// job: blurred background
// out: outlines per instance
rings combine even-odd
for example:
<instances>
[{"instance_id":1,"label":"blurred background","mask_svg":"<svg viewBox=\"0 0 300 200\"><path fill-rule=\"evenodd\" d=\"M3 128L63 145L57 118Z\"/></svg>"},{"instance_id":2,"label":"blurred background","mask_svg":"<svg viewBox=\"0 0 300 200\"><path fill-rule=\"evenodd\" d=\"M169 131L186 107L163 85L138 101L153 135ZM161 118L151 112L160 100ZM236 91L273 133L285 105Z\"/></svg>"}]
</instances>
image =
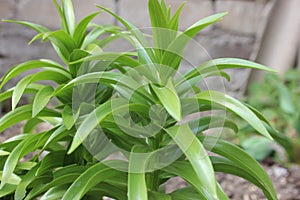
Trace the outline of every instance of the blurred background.
<instances>
[{"instance_id":1,"label":"blurred background","mask_svg":"<svg viewBox=\"0 0 300 200\"><path fill-rule=\"evenodd\" d=\"M292 68L300 68L299 60L300 16L300 0L186 0L182 14L180 28L183 30L202 18L215 13L224 12L229 12L222 22L208 28L195 38L195 43L200 44L203 49L192 47L187 48L186 53L188 56L189 62L199 64L211 58L228 57L233 57L244 58L261 63L278 70L279 74L283 75L286 70ZM12 66L26 60L44 58L55 58L55 54L49 47L48 43L35 42L28 47L28 42L36 33L22 26L8 23L0 22L0 76ZM59 29L60 23L52 0L0 0L0 19L13 19L30 21L39 23L52 29ZM111 9L140 28L145 27L149 27L150 23L147 11L147 0L73 0L78 18L82 18L92 12L99 11L94 5L98 4ZM224 82L227 92L239 98L245 94L249 82L263 79L263 72L255 72L245 69L238 69L233 71L229 71L232 77L231 83ZM119 25L117 21L107 14L101 13L93 22L103 24L114 24ZM182 0L167 0L167 3L176 8L184 1Z\"/></svg>"}]
</instances>

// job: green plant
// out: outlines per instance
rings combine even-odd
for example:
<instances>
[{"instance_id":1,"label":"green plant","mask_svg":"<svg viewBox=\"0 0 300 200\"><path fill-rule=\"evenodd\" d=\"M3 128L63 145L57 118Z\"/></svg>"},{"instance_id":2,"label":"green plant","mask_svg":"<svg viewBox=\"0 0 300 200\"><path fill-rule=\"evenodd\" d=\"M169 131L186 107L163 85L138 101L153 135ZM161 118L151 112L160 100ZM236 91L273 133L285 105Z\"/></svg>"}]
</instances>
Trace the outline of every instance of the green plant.
<instances>
[{"instance_id":1,"label":"green plant","mask_svg":"<svg viewBox=\"0 0 300 200\"><path fill-rule=\"evenodd\" d=\"M300 162L300 157L298 153L300 148L300 103L299 105L300 96L299 83L300 79L298 71L296 69L292 69L287 71L282 79L278 76L274 74L266 74L262 83L255 82L250 85L249 90L249 95L246 99L247 103L261 111L271 123L278 131L277 135L280 137L278 139L274 138L285 150L291 162ZM253 129L246 126L241 131L246 133L253 132Z\"/></svg>"},{"instance_id":2,"label":"green plant","mask_svg":"<svg viewBox=\"0 0 300 200\"><path fill-rule=\"evenodd\" d=\"M125 26L126 30L111 26L100 26L88 23L99 13L91 14L76 25L71 0L62 0L61 6L54 1L62 20L62 30L52 31L39 25L27 22L11 21L31 27L40 33L34 39L49 40L65 65L48 60L33 60L13 67L2 79L1 87L10 80L25 71L36 68L44 69L40 72L26 76L14 87L0 94L0 101L12 98L12 110L0 119L0 132L21 121L26 121L22 134L14 137L0 144L1 191L0 196L9 199L33 199L39 196L42 199L98 199L106 196L118 199L142 200L149 199L229 199L215 179L214 171L219 171L240 176L261 188L268 199L278 199L268 176L260 165L250 156L237 146L214 136L210 136L203 133L209 129L223 127L237 131L237 125L218 113L227 110L241 117L267 138L271 138L264 124L269 124L255 109L249 108L237 100L223 93L211 90L203 91L196 84L205 78L213 76L229 77L223 69L241 67L270 70L262 65L241 59L225 58L208 61L198 66L181 76L176 75L181 63L184 48L197 33L209 25L219 21L226 13L218 14L202 19L182 33L178 32L178 19L183 5L172 16L164 1L149 0L149 10L152 26L152 35L153 47L148 43L149 35L145 35L130 23L105 8L97 6L102 10L111 14ZM124 39L132 44L134 52L104 52L102 47L117 39ZM162 185L175 175L184 178L191 186L166 194ZM33 104L17 107L18 102L24 93L34 94ZM44 121L54 127L39 133L35 133L35 127ZM195 118L187 118L192 114L200 111L217 111L208 115ZM48 101L55 98L60 102L55 108L47 108ZM21 158L31 152L36 152L30 160L20 162ZM111 154L118 152L124 159L107 159ZM52 80L56 87L41 84L40 80ZM221 156L208 156L207 151L211 151ZM87 34L87 27L93 28ZM47 156L39 156L44 152Z\"/></svg>"}]
</instances>

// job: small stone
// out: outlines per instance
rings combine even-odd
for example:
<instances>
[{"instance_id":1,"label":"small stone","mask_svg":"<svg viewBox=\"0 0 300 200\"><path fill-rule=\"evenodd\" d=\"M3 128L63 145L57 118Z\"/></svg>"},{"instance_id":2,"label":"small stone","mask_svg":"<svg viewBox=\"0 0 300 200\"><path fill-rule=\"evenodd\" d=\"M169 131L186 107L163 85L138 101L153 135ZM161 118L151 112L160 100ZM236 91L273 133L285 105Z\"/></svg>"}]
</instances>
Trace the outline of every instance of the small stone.
<instances>
[{"instance_id":1,"label":"small stone","mask_svg":"<svg viewBox=\"0 0 300 200\"><path fill-rule=\"evenodd\" d=\"M288 172L286 168L278 167L274 168L273 167L273 172L275 177L279 178L280 177L284 177L282 176L286 177L288 174Z\"/></svg>"}]
</instances>

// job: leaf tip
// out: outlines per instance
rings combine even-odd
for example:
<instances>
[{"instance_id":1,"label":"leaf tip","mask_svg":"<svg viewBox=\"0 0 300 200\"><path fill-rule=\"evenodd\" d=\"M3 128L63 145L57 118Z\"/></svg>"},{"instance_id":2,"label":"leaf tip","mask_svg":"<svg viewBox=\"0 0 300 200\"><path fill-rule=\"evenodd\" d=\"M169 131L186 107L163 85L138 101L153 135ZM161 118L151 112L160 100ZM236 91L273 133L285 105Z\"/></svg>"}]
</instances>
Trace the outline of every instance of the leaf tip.
<instances>
[{"instance_id":1,"label":"leaf tip","mask_svg":"<svg viewBox=\"0 0 300 200\"><path fill-rule=\"evenodd\" d=\"M79 142L78 144L76 137L75 137L72 143L70 148L69 149L67 153L69 155L74 152L76 148L81 144Z\"/></svg>"}]
</instances>

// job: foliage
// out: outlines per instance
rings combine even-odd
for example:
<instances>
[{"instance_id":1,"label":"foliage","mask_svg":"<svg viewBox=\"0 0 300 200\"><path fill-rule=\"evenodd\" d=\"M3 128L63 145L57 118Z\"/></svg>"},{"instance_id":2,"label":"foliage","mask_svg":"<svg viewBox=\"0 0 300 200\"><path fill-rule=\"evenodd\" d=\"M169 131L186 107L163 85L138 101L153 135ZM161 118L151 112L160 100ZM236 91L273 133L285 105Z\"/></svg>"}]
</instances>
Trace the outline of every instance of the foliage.
<instances>
[{"instance_id":1,"label":"foliage","mask_svg":"<svg viewBox=\"0 0 300 200\"><path fill-rule=\"evenodd\" d=\"M125 29L112 26L101 26L89 23L98 13L91 14L76 24L71 0L62 0L61 5L54 1L62 22L61 30L52 31L42 26L32 23L20 21L12 21L32 28L38 32L32 41L39 39L50 42L64 64L44 59L30 61L14 66L3 76L1 86L5 85L9 80L31 69L41 69L40 72L25 76L16 86L0 94L1 101L12 98L12 110L0 119L0 132L19 122L25 121L22 134L14 137L0 144L1 191L0 196L9 199L33 199L37 197L44 199L97 199L106 196L118 199L142 200L151 199L229 199L215 179L214 171L218 171L237 175L251 182L261 188L268 199L277 199L272 183L262 167L250 156L237 146L219 138L204 134L209 129L224 127L236 131L237 125L218 114L189 118L190 114L206 111L227 111L235 114L243 119L262 135L272 138L265 125L269 123L259 113L226 94L212 90L203 91L196 84L207 77L214 76L228 77L223 69L240 67L270 70L262 65L244 60L232 58L220 58L203 63L181 76L175 75L180 67L184 49L188 42L205 27L221 20L225 13L218 14L202 19L183 32L178 32L178 20L182 6L172 16L164 1L149 0L149 10L152 26L152 34L153 48L149 42L149 35L145 35L129 22L105 8L98 6L101 10L111 14L123 24ZM191 185L186 188L176 190L169 194L164 193L163 185L169 178L180 176ZM134 52L107 52L102 49L111 42L119 39L125 39L133 46ZM34 96L32 104L17 107L22 94L30 94ZM36 133L36 127L42 123L52 124L51 129ZM31 159L22 162L19 160L31 152L35 153ZM51 99L56 99L60 103L54 108L48 106ZM108 159L117 152L123 159ZM54 82L51 86L43 84L44 79ZM206 151L211 151L220 156L209 156Z\"/></svg>"},{"instance_id":2,"label":"foliage","mask_svg":"<svg viewBox=\"0 0 300 200\"><path fill-rule=\"evenodd\" d=\"M300 147L300 94L299 85L300 79L298 71L296 69L292 69L287 71L282 79L274 74L266 74L262 83L255 82L249 86L249 95L246 100L247 103L261 111L271 123L278 131L280 136L278 139L274 138L285 150L291 162L300 162L300 158L298 154ZM241 131L247 132L251 131L248 127ZM263 153L267 153L264 150ZM281 142L284 140L286 142Z\"/></svg>"}]
</instances>

